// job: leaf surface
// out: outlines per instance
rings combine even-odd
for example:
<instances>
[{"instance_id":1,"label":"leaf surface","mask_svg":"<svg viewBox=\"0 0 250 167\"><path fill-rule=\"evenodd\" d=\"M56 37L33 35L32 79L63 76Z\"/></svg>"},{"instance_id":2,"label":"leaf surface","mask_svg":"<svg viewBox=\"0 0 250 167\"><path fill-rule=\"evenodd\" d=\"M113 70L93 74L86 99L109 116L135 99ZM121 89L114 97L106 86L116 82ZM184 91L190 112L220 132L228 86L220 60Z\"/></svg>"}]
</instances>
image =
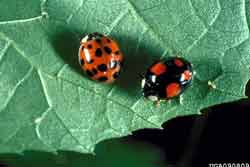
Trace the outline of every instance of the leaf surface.
<instances>
[{"instance_id":1,"label":"leaf surface","mask_svg":"<svg viewBox=\"0 0 250 167\"><path fill-rule=\"evenodd\" d=\"M70 150L88 153L93 152L95 144L103 140L128 135L133 131L144 128L161 128L161 124L170 119L180 116L199 114L202 109L218 104L234 101L245 97L245 86L250 77L250 42L249 38L250 6L250 0L213 0L209 1L195 0L78 0L38 0L18 2L14 1L2 0L0 4L0 103L0 152L21 152L25 150L40 150L54 152L58 150ZM165 102L158 107L143 98L140 91L140 79L139 74L144 72L153 61L162 58L171 56L176 54L185 58L193 63L196 74L192 86L179 98ZM105 33L117 40L125 56L125 67L120 79L112 85L104 85L90 80L82 73L78 64L78 49L80 39L86 34L95 31Z\"/></svg>"}]
</instances>

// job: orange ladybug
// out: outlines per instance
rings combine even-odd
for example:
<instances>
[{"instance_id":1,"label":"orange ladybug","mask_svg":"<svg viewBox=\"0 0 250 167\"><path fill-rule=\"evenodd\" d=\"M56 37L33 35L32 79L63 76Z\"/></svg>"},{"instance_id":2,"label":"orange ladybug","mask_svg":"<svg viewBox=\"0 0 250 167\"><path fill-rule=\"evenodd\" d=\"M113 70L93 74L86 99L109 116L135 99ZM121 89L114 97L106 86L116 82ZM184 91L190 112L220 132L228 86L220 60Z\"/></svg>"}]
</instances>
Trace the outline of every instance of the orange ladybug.
<instances>
[{"instance_id":1,"label":"orange ladybug","mask_svg":"<svg viewBox=\"0 0 250 167\"><path fill-rule=\"evenodd\" d=\"M81 40L81 42L79 50L79 62L82 68L91 79L102 82L107 83L112 83L116 79L119 77L120 73L123 63L123 55L118 45L114 40L109 37L99 33L95 32L87 35Z\"/></svg>"}]
</instances>

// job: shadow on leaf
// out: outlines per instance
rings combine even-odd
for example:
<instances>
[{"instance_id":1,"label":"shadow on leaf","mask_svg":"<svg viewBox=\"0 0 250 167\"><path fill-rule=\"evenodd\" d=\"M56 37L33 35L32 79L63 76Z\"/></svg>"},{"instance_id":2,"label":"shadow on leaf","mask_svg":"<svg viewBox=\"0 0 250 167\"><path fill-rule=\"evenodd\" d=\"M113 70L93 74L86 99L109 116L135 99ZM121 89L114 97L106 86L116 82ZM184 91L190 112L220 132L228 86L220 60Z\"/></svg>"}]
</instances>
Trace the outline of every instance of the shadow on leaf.
<instances>
[{"instance_id":1,"label":"shadow on leaf","mask_svg":"<svg viewBox=\"0 0 250 167\"><path fill-rule=\"evenodd\" d=\"M130 96L134 96L135 92L140 89L141 81L141 75L143 75L151 64L157 60L159 60L162 54L159 50L155 48L153 49L149 45L143 41L145 40L138 41L137 37L134 38L130 37L119 36L115 36L111 38L114 38L119 44L120 48L122 51L124 55L124 66L120 76L114 84L120 89L125 92L129 94Z\"/></svg>"},{"instance_id":2,"label":"shadow on leaf","mask_svg":"<svg viewBox=\"0 0 250 167\"><path fill-rule=\"evenodd\" d=\"M138 90L140 87L141 78L140 75L146 72L146 70L154 61L159 60L162 54L159 50L153 49L143 42L138 43L138 39L126 38L122 36L115 36L114 39L118 42L121 49L124 55L124 66L122 70L121 75L114 84L119 88L132 96L134 95L136 89ZM78 36L74 33L66 31L59 33L54 37L53 45L55 50L63 61L70 66L72 70L80 74L84 77L87 77L82 70L79 64L78 57L78 51L80 44L80 39L84 36Z\"/></svg>"},{"instance_id":3,"label":"shadow on leaf","mask_svg":"<svg viewBox=\"0 0 250 167\"><path fill-rule=\"evenodd\" d=\"M83 73L79 64L78 57L78 52L80 41L80 39L73 33L69 31L65 31L59 33L54 36L52 44L53 44L54 48L58 55L64 62L64 63L69 65L71 69L77 73L81 74L82 75Z\"/></svg>"},{"instance_id":4,"label":"shadow on leaf","mask_svg":"<svg viewBox=\"0 0 250 167\"><path fill-rule=\"evenodd\" d=\"M116 139L104 141L97 145L96 150L96 155L84 154L72 152L59 151L57 155L51 153L32 151L25 151L23 155L8 154L4 154L0 155L0 164L4 164L10 167L72 167L76 167L80 166L87 167L98 167L102 166L117 167L136 167L140 166L145 167L155 167L153 166L161 167L166 166L163 163L162 155L159 150L152 146L148 144L130 141L127 137L122 139Z\"/></svg>"}]
</instances>

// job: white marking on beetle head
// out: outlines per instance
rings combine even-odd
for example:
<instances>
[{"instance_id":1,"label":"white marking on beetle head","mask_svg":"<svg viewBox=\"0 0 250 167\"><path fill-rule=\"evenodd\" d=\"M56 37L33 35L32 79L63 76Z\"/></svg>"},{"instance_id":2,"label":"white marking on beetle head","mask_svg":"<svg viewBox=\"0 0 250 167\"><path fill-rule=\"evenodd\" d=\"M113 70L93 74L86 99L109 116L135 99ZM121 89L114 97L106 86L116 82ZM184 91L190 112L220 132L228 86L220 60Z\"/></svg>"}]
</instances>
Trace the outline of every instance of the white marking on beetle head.
<instances>
[{"instance_id":1,"label":"white marking on beetle head","mask_svg":"<svg viewBox=\"0 0 250 167\"><path fill-rule=\"evenodd\" d=\"M89 37L89 35L87 35L83 38L82 38L81 42L83 43L87 42L87 40Z\"/></svg>"},{"instance_id":2,"label":"white marking on beetle head","mask_svg":"<svg viewBox=\"0 0 250 167\"><path fill-rule=\"evenodd\" d=\"M116 63L115 61L111 61L110 64L110 68L113 69L115 67Z\"/></svg>"},{"instance_id":3,"label":"white marking on beetle head","mask_svg":"<svg viewBox=\"0 0 250 167\"><path fill-rule=\"evenodd\" d=\"M182 83L185 79L185 74L182 74L180 80Z\"/></svg>"},{"instance_id":4,"label":"white marking on beetle head","mask_svg":"<svg viewBox=\"0 0 250 167\"><path fill-rule=\"evenodd\" d=\"M151 95L147 97L149 98L148 99L152 101L158 101L158 97L156 96Z\"/></svg>"},{"instance_id":5,"label":"white marking on beetle head","mask_svg":"<svg viewBox=\"0 0 250 167\"><path fill-rule=\"evenodd\" d=\"M156 75L153 75L152 78L152 82L155 83L156 81Z\"/></svg>"},{"instance_id":6,"label":"white marking on beetle head","mask_svg":"<svg viewBox=\"0 0 250 167\"><path fill-rule=\"evenodd\" d=\"M144 87L146 83L146 81L144 77L141 82L141 88L145 88Z\"/></svg>"}]
</instances>

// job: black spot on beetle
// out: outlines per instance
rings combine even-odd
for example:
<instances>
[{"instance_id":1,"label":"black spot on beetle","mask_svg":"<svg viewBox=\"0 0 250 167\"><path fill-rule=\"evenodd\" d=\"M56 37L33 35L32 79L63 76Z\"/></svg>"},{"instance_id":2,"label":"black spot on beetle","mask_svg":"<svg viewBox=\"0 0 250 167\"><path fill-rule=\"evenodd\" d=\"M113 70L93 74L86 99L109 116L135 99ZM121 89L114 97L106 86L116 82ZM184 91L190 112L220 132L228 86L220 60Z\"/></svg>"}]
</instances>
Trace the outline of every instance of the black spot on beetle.
<instances>
[{"instance_id":1,"label":"black spot on beetle","mask_svg":"<svg viewBox=\"0 0 250 167\"><path fill-rule=\"evenodd\" d=\"M108 71L107 70L107 66L105 64L101 64L97 66L98 70L102 72Z\"/></svg>"},{"instance_id":2,"label":"black spot on beetle","mask_svg":"<svg viewBox=\"0 0 250 167\"><path fill-rule=\"evenodd\" d=\"M120 54L120 51L116 51L115 54L118 55Z\"/></svg>"},{"instance_id":3,"label":"black spot on beetle","mask_svg":"<svg viewBox=\"0 0 250 167\"><path fill-rule=\"evenodd\" d=\"M100 57L102 56L102 52L101 48L97 48L95 54L95 56Z\"/></svg>"},{"instance_id":4,"label":"black spot on beetle","mask_svg":"<svg viewBox=\"0 0 250 167\"><path fill-rule=\"evenodd\" d=\"M112 49L106 46L105 45L104 49L107 54L111 54L112 53Z\"/></svg>"},{"instance_id":5,"label":"black spot on beetle","mask_svg":"<svg viewBox=\"0 0 250 167\"><path fill-rule=\"evenodd\" d=\"M88 45L87 46L88 49L92 49L92 45L90 44Z\"/></svg>"},{"instance_id":6,"label":"black spot on beetle","mask_svg":"<svg viewBox=\"0 0 250 167\"><path fill-rule=\"evenodd\" d=\"M95 61L92 59L86 63L91 64Z\"/></svg>"},{"instance_id":7,"label":"black spot on beetle","mask_svg":"<svg viewBox=\"0 0 250 167\"><path fill-rule=\"evenodd\" d=\"M86 72L89 77L93 77L94 75L90 70L86 70Z\"/></svg>"},{"instance_id":8,"label":"black spot on beetle","mask_svg":"<svg viewBox=\"0 0 250 167\"><path fill-rule=\"evenodd\" d=\"M101 77L97 79L99 80L97 81L104 82L108 80L108 78L106 77Z\"/></svg>"},{"instance_id":9,"label":"black spot on beetle","mask_svg":"<svg viewBox=\"0 0 250 167\"><path fill-rule=\"evenodd\" d=\"M97 69L93 68L92 71L92 72L95 76L98 72Z\"/></svg>"},{"instance_id":10,"label":"black spot on beetle","mask_svg":"<svg viewBox=\"0 0 250 167\"><path fill-rule=\"evenodd\" d=\"M97 43L101 44L101 40L102 39L98 38L96 40Z\"/></svg>"},{"instance_id":11,"label":"black spot on beetle","mask_svg":"<svg viewBox=\"0 0 250 167\"><path fill-rule=\"evenodd\" d=\"M107 43L110 43L111 41L111 40L107 38Z\"/></svg>"}]
</instances>

